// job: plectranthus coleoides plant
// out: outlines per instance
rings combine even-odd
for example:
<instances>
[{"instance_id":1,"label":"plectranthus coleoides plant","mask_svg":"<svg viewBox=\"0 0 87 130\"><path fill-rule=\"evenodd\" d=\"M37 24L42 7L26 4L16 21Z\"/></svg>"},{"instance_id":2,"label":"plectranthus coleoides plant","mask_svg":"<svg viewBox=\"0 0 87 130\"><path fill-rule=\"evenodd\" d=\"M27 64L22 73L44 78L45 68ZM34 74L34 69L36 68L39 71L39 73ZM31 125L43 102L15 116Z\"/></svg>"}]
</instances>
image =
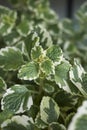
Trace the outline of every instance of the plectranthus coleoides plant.
<instances>
[{"instance_id":1,"label":"plectranthus coleoides plant","mask_svg":"<svg viewBox=\"0 0 87 130\"><path fill-rule=\"evenodd\" d=\"M69 46L65 48L66 44L67 45L67 40L71 41L70 40L69 30L67 32L68 27L72 31L71 25L66 28L67 22L65 25L65 22L61 23L58 19L55 13L50 9L49 2L46 0L40 0L34 1L28 0L24 0L20 2L19 0L15 1L11 0L12 5L13 9L10 9L6 7L0 6L0 129L3 130L68 130L87 130L87 113L86 109L87 105L87 73L80 63L80 61L83 61L79 55L77 56L73 50L74 59L70 59L72 55L70 54L71 50L67 49ZM79 52L79 47L73 45ZM87 6L83 5L82 9ZM87 28L83 28L84 31ZM72 45L70 42L68 45ZM86 20L84 16L84 21ZM64 30L62 28L64 25ZM84 33L85 36L86 31ZM86 63L86 61L83 62Z\"/></svg>"}]
</instances>

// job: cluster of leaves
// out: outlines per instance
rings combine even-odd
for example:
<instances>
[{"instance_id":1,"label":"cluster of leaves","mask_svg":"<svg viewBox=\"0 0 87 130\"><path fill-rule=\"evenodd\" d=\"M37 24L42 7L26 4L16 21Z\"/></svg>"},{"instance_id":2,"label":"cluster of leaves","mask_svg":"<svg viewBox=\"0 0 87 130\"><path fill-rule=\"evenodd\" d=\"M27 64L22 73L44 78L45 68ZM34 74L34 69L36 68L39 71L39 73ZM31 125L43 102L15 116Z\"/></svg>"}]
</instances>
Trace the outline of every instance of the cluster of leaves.
<instances>
[{"instance_id":1,"label":"cluster of leaves","mask_svg":"<svg viewBox=\"0 0 87 130\"><path fill-rule=\"evenodd\" d=\"M0 100L1 104L0 111L0 124L1 130L19 130L17 129L26 130L80 130L86 130L87 126L87 99L87 78L86 65L87 61L85 55L87 54L86 49L86 43L83 42L86 41L86 28L87 8L87 4L83 5L77 14L79 23L74 25L72 21L64 19L63 21L59 21L56 14L51 10L49 4L48 0L38 0L34 1L28 0L14 0L16 1L10 0L10 1L13 6L13 10L6 7L0 6ZM82 62L85 68L85 69L81 66L80 62ZM73 62L72 61L72 57L76 57ZM81 103L86 100L83 104ZM61 47L60 49L59 44Z\"/></svg>"}]
</instances>

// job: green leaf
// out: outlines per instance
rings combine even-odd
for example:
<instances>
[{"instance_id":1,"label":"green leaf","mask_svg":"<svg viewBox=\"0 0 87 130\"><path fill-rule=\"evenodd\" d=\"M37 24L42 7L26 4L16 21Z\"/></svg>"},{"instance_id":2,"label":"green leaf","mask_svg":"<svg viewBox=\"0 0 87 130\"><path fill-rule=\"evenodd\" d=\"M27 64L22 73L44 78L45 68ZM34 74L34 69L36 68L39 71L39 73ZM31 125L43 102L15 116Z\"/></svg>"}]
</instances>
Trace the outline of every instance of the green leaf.
<instances>
[{"instance_id":1,"label":"green leaf","mask_svg":"<svg viewBox=\"0 0 87 130\"><path fill-rule=\"evenodd\" d=\"M46 56L50 58L48 59L51 59L55 64L59 64L62 60L63 59L63 55L62 50L58 47L60 46L53 45L55 46L49 47L46 51Z\"/></svg>"},{"instance_id":2,"label":"green leaf","mask_svg":"<svg viewBox=\"0 0 87 130\"><path fill-rule=\"evenodd\" d=\"M87 101L84 101L81 107L80 107L75 115L72 120L68 128L68 130L86 130L87 128Z\"/></svg>"},{"instance_id":3,"label":"green leaf","mask_svg":"<svg viewBox=\"0 0 87 130\"><path fill-rule=\"evenodd\" d=\"M31 94L39 94L38 90L38 86L36 84L32 84L31 82L31 84L29 83L25 86L27 86L28 90ZM29 82L28 80L27 82Z\"/></svg>"},{"instance_id":4,"label":"green leaf","mask_svg":"<svg viewBox=\"0 0 87 130\"><path fill-rule=\"evenodd\" d=\"M37 60L35 59L39 60L40 57L43 53L44 52L42 47L40 45L38 46L34 46L36 47L32 48L31 53L31 57L33 60Z\"/></svg>"},{"instance_id":5,"label":"green leaf","mask_svg":"<svg viewBox=\"0 0 87 130\"><path fill-rule=\"evenodd\" d=\"M61 62L61 64L56 66L55 69L55 73L54 78L55 76L55 81L59 86L59 87L64 89L66 91L70 92L70 89L68 85L67 81L69 77L69 71L71 66L69 62L65 61Z\"/></svg>"},{"instance_id":6,"label":"green leaf","mask_svg":"<svg viewBox=\"0 0 87 130\"><path fill-rule=\"evenodd\" d=\"M39 109L39 107L33 104L29 110L27 111L26 112L27 116L30 117L31 117L35 120L37 113Z\"/></svg>"},{"instance_id":7,"label":"green leaf","mask_svg":"<svg viewBox=\"0 0 87 130\"><path fill-rule=\"evenodd\" d=\"M40 108L40 112L41 120L47 124L49 124L53 122L56 122L58 118L60 113L59 108L56 102L51 98L47 96L45 98L44 96L41 102Z\"/></svg>"},{"instance_id":8,"label":"green leaf","mask_svg":"<svg viewBox=\"0 0 87 130\"><path fill-rule=\"evenodd\" d=\"M7 35L3 37L6 44L10 46L13 45L21 39L20 35L14 30L12 31L10 31L12 32Z\"/></svg>"},{"instance_id":9,"label":"green leaf","mask_svg":"<svg viewBox=\"0 0 87 130\"><path fill-rule=\"evenodd\" d=\"M2 108L2 110L9 110L16 113L22 113L27 110L29 110L32 104L33 104L32 97L31 97L29 92L27 88L23 85L15 85L11 87L12 88L7 89L6 93L4 94L1 102Z\"/></svg>"},{"instance_id":10,"label":"green leaf","mask_svg":"<svg viewBox=\"0 0 87 130\"><path fill-rule=\"evenodd\" d=\"M38 113L35 119L35 124L38 128L42 128L43 129L47 127L48 126L42 119L41 121L40 113Z\"/></svg>"},{"instance_id":11,"label":"green leaf","mask_svg":"<svg viewBox=\"0 0 87 130\"><path fill-rule=\"evenodd\" d=\"M75 59L74 62L73 68L72 66L69 73L71 82L76 86L83 95L87 97L87 91L85 86L83 86L84 82L83 84L84 81L83 80L85 73L84 69L83 68L79 62L77 62L79 61Z\"/></svg>"},{"instance_id":12,"label":"green leaf","mask_svg":"<svg viewBox=\"0 0 87 130\"><path fill-rule=\"evenodd\" d=\"M41 71L47 75L49 75L53 73L54 73L54 66L53 62L49 59L44 60L42 61L40 66L41 68L39 69L43 70Z\"/></svg>"},{"instance_id":13,"label":"green leaf","mask_svg":"<svg viewBox=\"0 0 87 130\"><path fill-rule=\"evenodd\" d=\"M81 24L81 26L85 27L86 25L87 19L87 13L86 15L87 11L87 2L85 2L80 8L77 12L76 15L76 17ZM83 26L84 24L85 26Z\"/></svg>"},{"instance_id":14,"label":"green leaf","mask_svg":"<svg viewBox=\"0 0 87 130\"><path fill-rule=\"evenodd\" d=\"M5 7L0 5L0 16L3 14L8 14L10 10L9 8Z\"/></svg>"},{"instance_id":15,"label":"green leaf","mask_svg":"<svg viewBox=\"0 0 87 130\"><path fill-rule=\"evenodd\" d=\"M28 1L29 9L33 10L34 8L37 9L41 7L41 8L45 7L49 7L49 3L48 0L44 0L46 1L42 0L37 2L37 1L34 2L31 0ZM38 11L39 13L39 10ZM42 10L41 9L41 11L42 11Z\"/></svg>"},{"instance_id":16,"label":"green leaf","mask_svg":"<svg viewBox=\"0 0 87 130\"><path fill-rule=\"evenodd\" d=\"M7 71L10 70L16 70L24 63L22 55L19 49L18 49L14 47L5 47L7 48L2 48L0 51L0 67L1 67Z\"/></svg>"},{"instance_id":17,"label":"green leaf","mask_svg":"<svg viewBox=\"0 0 87 130\"><path fill-rule=\"evenodd\" d=\"M69 87L71 91L72 94L80 95L79 94L81 95L80 91L78 91L78 89L69 79L68 81Z\"/></svg>"},{"instance_id":18,"label":"green leaf","mask_svg":"<svg viewBox=\"0 0 87 130\"><path fill-rule=\"evenodd\" d=\"M61 91L55 93L54 95L54 99L57 103L59 106L59 108L60 106L62 110L63 109L65 111L73 107L74 105L75 107L75 103L76 104L78 100L78 96L76 95L71 94L63 90L59 90ZM61 99L61 97L62 97L62 98Z\"/></svg>"},{"instance_id":19,"label":"green leaf","mask_svg":"<svg viewBox=\"0 0 87 130\"><path fill-rule=\"evenodd\" d=\"M29 56L27 51L26 46L24 42L25 41L19 41L16 45L17 48L21 51L22 55L26 56L27 58L27 60L29 60Z\"/></svg>"},{"instance_id":20,"label":"green leaf","mask_svg":"<svg viewBox=\"0 0 87 130\"><path fill-rule=\"evenodd\" d=\"M55 82L54 74L56 73L54 73L49 75L45 78L48 80L51 82L51 81L54 82ZM55 71L54 70L54 72L55 72Z\"/></svg>"},{"instance_id":21,"label":"green leaf","mask_svg":"<svg viewBox=\"0 0 87 130\"><path fill-rule=\"evenodd\" d=\"M25 6L26 3L27 5L28 0L21 0L23 1L18 0L12 1L14 0L9 0L10 4L11 2L12 7L20 10L24 8ZM30 1L31 0L29 0L29 1ZM23 7L22 8L22 6L23 6Z\"/></svg>"},{"instance_id":22,"label":"green leaf","mask_svg":"<svg viewBox=\"0 0 87 130\"><path fill-rule=\"evenodd\" d=\"M29 21L25 20L21 21L21 22L17 27L17 32L22 36L26 37L29 33L30 32Z\"/></svg>"},{"instance_id":23,"label":"green leaf","mask_svg":"<svg viewBox=\"0 0 87 130\"><path fill-rule=\"evenodd\" d=\"M40 45L45 49L50 46L52 46L52 40L50 35L48 31L41 25L37 26L36 26L34 31L36 32L39 38Z\"/></svg>"},{"instance_id":24,"label":"green leaf","mask_svg":"<svg viewBox=\"0 0 87 130\"><path fill-rule=\"evenodd\" d=\"M7 119L11 118L12 117L14 113L12 111L6 110L1 112L0 113L0 124L1 124Z\"/></svg>"},{"instance_id":25,"label":"green leaf","mask_svg":"<svg viewBox=\"0 0 87 130\"><path fill-rule=\"evenodd\" d=\"M50 124L49 128L52 130L66 130L66 128L64 127L65 126L56 122L54 122Z\"/></svg>"},{"instance_id":26,"label":"green leaf","mask_svg":"<svg viewBox=\"0 0 87 130\"><path fill-rule=\"evenodd\" d=\"M0 12L1 10L0 15L0 33L3 37L4 36L10 33L15 24L17 17L17 13L16 12L11 10L8 8L1 6L0 7ZM2 13L1 14L1 12L2 12Z\"/></svg>"},{"instance_id":27,"label":"green leaf","mask_svg":"<svg viewBox=\"0 0 87 130\"><path fill-rule=\"evenodd\" d=\"M68 19L65 19L63 20L63 25L61 26L61 31L63 31L63 33L65 33L66 35L69 35L69 36L71 35L72 37L73 33L74 33L73 22L71 20ZM63 26L63 27L62 27Z\"/></svg>"},{"instance_id":28,"label":"green leaf","mask_svg":"<svg viewBox=\"0 0 87 130\"><path fill-rule=\"evenodd\" d=\"M16 115L18 116L13 116L12 118L5 121L1 124L1 128L4 130L34 130L34 127L32 118L27 117L26 115L21 115L23 116Z\"/></svg>"},{"instance_id":29,"label":"green leaf","mask_svg":"<svg viewBox=\"0 0 87 130\"><path fill-rule=\"evenodd\" d=\"M33 80L38 78L39 76L39 72L40 74L39 69L39 64L34 62L30 62L22 66L20 70L19 71L18 76L20 79L29 80Z\"/></svg>"},{"instance_id":30,"label":"green leaf","mask_svg":"<svg viewBox=\"0 0 87 130\"><path fill-rule=\"evenodd\" d=\"M39 38L36 32L31 31L28 36L24 39L24 41L26 48L28 54L31 60L31 52L32 48L36 47L34 46L39 46L40 42L39 44Z\"/></svg>"},{"instance_id":31,"label":"green leaf","mask_svg":"<svg viewBox=\"0 0 87 130\"><path fill-rule=\"evenodd\" d=\"M82 88L87 94L87 73L85 73L82 78Z\"/></svg>"},{"instance_id":32,"label":"green leaf","mask_svg":"<svg viewBox=\"0 0 87 130\"><path fill-rule=\"evenodd\" d=\"M50 93L54 92L54 86L50 83L46 83L45 81L44 86L43 88L45 92Z\"/></svg>"},{"instance_id":33,"label":"green leaf","mask_svg":"<svg viewBox=\"0 0 87 130\"><path fill-rule=\"evenodd\" d=\"M70 112L72 113L68 114L68 116L67 116L65 121L65 125L68 126L72 120L72 119L75 114L75 112Z\"/></svg>"},{"instance_id":34,"label":"green leaf","mask_svg":"<svg viewBox=\"0 0 87 130\"><path fill-rule=\"evenodd\" d=\"M1 99L2 95L6 90L7 86L4 80L0 77L0 97Z\"/></svg>"}]
</instances>

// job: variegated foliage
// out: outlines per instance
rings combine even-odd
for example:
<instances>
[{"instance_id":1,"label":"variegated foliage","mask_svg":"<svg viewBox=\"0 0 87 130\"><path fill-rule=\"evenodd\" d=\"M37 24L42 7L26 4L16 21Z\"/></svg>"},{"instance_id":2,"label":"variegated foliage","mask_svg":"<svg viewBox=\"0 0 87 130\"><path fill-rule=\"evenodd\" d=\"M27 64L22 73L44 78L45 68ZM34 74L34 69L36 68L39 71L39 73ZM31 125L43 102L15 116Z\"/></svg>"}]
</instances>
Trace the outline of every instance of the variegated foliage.
<instances>
[{"instance_id":1,"label":"variegated foliage","mask_svg":"<svg viewBox=\"0 0 87 130\"><path fill-rule=\"evenodd\" d=\"M55 13L50 8L48 0L35 0L37 1L29 0L18 0L14 1L12 0L8 0L11 2L11 6L14 8L13 10L6 7L0 6L0 129L3 130L68 130L86 130L87 128L87 92L87 74L86 70L87 56L87 50L86 39L87 33L86 28L87 24L87 4L84 4L81 8L76 14L79 24L78 28L74 27L73 21L66 19L60 21ZM85 68L81 65L81 61L82 62Z\"/></svg>"}]
</instances>

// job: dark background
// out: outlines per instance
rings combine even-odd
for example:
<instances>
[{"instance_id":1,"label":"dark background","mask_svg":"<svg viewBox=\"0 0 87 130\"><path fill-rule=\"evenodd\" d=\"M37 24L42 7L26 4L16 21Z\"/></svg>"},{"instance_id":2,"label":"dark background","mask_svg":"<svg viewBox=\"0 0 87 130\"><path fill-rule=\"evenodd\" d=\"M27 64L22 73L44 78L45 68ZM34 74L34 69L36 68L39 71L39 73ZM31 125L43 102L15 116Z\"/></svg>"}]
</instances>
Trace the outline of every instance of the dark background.
<instances>
[{"instance_id":1,"label":"dark background","mask_svg":"<svg viewBox=\"0 0 87 130\"><path fill-rule=\"evenodd\" d=\"M87 0L50 0L51 4L51 6L58 14L60 18L69 17L70 18L74 18L74 15L75 13L84 2L87 2Z\"/></svg>"},{"instance_id":2,"label":"dark background","mask_svg":"<svg viewBox=\"0 0 87 130\"><path fill-rule=\"evenodd\" d=\"M81 5L85 2L87 1L87 0L49 0L51 4L51 7L56 11L60 18L68 17L69 18L74 18L74 13L75 15L76 10L78 10ZM10 4L6 1L8 0L0 0L0 5L4 5L10 7Z\"/></svg>"}]
</instances>

